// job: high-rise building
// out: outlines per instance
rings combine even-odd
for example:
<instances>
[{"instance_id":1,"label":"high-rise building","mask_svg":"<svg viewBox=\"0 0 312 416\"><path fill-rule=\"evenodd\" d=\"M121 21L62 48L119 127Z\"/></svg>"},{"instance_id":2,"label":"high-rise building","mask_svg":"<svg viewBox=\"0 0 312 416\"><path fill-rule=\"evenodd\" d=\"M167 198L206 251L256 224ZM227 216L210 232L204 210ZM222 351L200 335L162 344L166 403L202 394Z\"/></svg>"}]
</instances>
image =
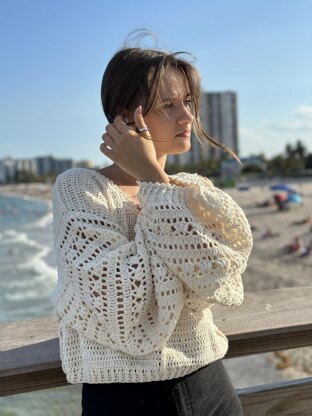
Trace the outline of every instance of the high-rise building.
<instances>
[{"instance_id":1,"label":"high-rise building","mask_svg":"<svg viewBox=\"0 0 312 416\"><path fill-rule=\"evenodd\" d=\"M200 117L203 128L206 132L220 143L228 147L237 154L239 153L237 123L237 106L236 93L231 91L224 92L207 92L201 94ZM214 147L205 141L200 142L196 136L192 134L191 141L192 145L190 151L185 154L168 156L168 163L176 163L180 164L189 163L195 163L211 159L219 159L224 151L220 148Z\"/></svg>"},{"instance_id":2,"label":"high-rise building","mask_svg":"<svg viewBox=\"0 0 312 416\"><path fill-rule=\"evenodd\" d=\"M15 162L16 171L19 172L30 172L34 174L38 173L37 172L37 168L36 161L33 159L16 159Z\"/></svg>"},{"instance_id":3,"label":"high-rise building","mask_svg":"<svg viewBox=\"0 0 312 416\"><path fill-rule=\"evenodd\" d=\"M6 158L0 160L0 183L3 184L13 179L16 174L16 167L15 160L10 157L6 157Z\"/></svg>"},{"instance_id":4,"label":"high-rise building","mask_svg":"<svg viewBox=\"0 0 312 416\"><path fill-rule=\"evenodd\" d=\"M41 157L37 157L35 158L37 169L37 173L39 176L43 176L48 174L53 173L56 171L55 166L55 160L53 156L43 156Z\"/></svg>"},{"instance_id":5,"label":"high-rise building","mask_svg":"<svg viewBox=\"0 0 312 416\"><path fill-rule=\"evenodd\" d=\"M30 159L13 159L10 157L5 158L0 160L0 184L6 183L10 181L15 179L18 174L22 172L27 172L32 173L39 176L53 175L57 175L74 166L74 161L71 159L59 159L52 156L44 156Z\"/></svg>"},{"instance_id":6,"label":"high-rise building","mask_svg":"<svg viewBox=\"0 0 312 416\"><path fill-rule=\"evenodd\" d=\"M235 92L228 91L224 92L208 93L203 93L201 99L201 118L204 129L218 141L232 150L237 154L239 153L238 143L237 120L237 101ZM221 150L217 148L212 148L210 156L215 157L215 156L219 157Z\"/></svg>"},{"instance_id":7,"label":"high-rise building","mask_svg":"<svg viewBox=\"0 0 312 416\"><path fill-rule=\"evenodd\" d=\"M57 159L52 156L46 156L42 157L37 157L35 158L37 169L37 173L39 176L43 176L49 174L59 174L73 167L73 160L71 159Z\"/></svg>"}]
</instances>

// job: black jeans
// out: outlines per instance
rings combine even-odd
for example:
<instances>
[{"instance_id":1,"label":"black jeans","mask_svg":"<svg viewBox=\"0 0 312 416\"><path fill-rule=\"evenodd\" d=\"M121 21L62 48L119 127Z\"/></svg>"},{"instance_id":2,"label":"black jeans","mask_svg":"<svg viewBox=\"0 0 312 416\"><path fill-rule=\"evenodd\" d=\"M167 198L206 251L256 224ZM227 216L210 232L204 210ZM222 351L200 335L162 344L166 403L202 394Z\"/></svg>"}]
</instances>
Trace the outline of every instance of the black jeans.
<instances>
[{"instance_id":1,"label":"black jeans","mask_svg":"<svg viewBox=\"0 0 312 416\"><path fill-rule=\"evenodd\" d=\"M153 415L162 416L244 416L240 401L221 360L218 360L186 376L171 380L142 383L83 384L82 395L82 416L149 416Z\"/></svg>"}]
</instances>

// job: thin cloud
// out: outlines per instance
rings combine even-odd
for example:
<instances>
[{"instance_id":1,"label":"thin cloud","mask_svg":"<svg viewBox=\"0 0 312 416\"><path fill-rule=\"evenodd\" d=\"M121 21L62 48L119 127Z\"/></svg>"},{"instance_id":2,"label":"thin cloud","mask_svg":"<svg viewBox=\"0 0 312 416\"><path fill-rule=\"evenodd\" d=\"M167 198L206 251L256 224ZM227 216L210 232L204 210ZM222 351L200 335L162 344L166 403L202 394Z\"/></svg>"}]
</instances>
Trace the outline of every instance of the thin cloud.
<instances>
[{"instance_id":1,"label":"thin cloud","mask_svg":"<svg viewBox=\"0 0 312 416\"><path fill-rule=\"evenodd\" d=\"M286 145L294 143L300 138L306 146L310 147L309 142L306 135L300 135L289 128L282 131L281 129L269 129L263 125L250 127L245 125L239 128L239 138L240 156L256 155L257 154L264 153L268 158L275 156L275 155L284 153Z\"/></svg>"},{"instance_id":2,"label":"thin cloud","mask_svg":"<svg viewBox=\"0 0 312 416\"><path fill-rule=\"evenodd\" d=\"M312 106L302 105L300 106L299 106L297 110L295 110L294 114L298 117L302 118L306 118L312 120Z\"/></svg>"},{"instance_id":3,"label":"thin cloud","mask_svg":"<svg viewBox=\"0 0 312 416\"><path fill-rule=\"evenodd\" d=\"M280 132L284 133L289 132L300 134L307 133L312 133L312 106L305 105L301 105L293 111L287 120L266 123L264 126L266 130Z\"/></svg>"},{"instance_id":4,"label":"thin cloud","mask_svg":"<svg viewBox=\"0 0 312 416\"><path fill-rule=\"evenodd\" d=\"M290 120L285 122L277 123L268 123L265 125L266 129L275 131L280 132L292 132L300 134L301 133L308 133L312 132L312 120Z\"/></svg>"},{"instance_id":5,"label":"thin cloud","mask_svg":"<svg viewBox=\"0 0 312 416\"><path fill-rule=\"evenodd\" d=\"M239 131L239 137L240 155L243 156L253 155L263 153L268 156L282 152L285 147L285 139L275 132L267 131L260 127L254 127L240 126Z\"/></svg>"}]
</instances>

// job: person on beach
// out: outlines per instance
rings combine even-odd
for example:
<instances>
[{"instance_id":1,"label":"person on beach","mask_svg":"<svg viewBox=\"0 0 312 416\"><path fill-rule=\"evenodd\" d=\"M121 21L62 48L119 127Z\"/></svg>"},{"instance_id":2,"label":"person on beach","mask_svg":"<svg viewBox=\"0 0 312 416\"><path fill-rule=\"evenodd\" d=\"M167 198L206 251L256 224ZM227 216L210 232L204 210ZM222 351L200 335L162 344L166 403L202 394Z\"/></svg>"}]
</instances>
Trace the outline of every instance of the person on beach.
<instances>
[{"instance_id":1,"label":"person on beach","mask_svg":"<svg viewBox=\"0 0 312 416\"><path fill-rule=\"evenodd\" d=\"M303 243L300 237L295 237L292 243L291 243L287 245L283 248L285 254L290 254L298 252L302 249L303 245Z\"/></svg>"},{"instance_id":2,"label":"person on beach","mask_svg":"<svg viewBox=\"0 0 312 416\"><path fill-rule=\"evenodd\" d=\"M279 193L272 196L274 197L275 202L279 211L285 211L289 209L289 206L287 196L285 193Z\"/></svg>"},{"instance_id":3,"label":"person on beach","mask_svg":"<svg viewBox=\"0 0 312 416\"><path fill-rule=\"evenodd\" d=\"M307 225L312 225L312 216L307 216L309 217L306 217L300 220L293 221L292 224L295 225L304 225L309 224Z\"/></svg>"},{"instance_id":4,"label":"person on beach","mask_svg":"<svg viewBox=\"0 0 312 416\"><path fill-rule=\"evenodd\" d=\"M58 176L53 191L54 234L58 271L58 282L51 299L58 317L62 367L69 383L82 383L82 416L111 415L204 415L243 416L241 403L222 362L228 348L228 339L214 324L211 307L216 303L232 307L243 303L242 275L252 248L252 238L250 226L242 210L228 194L215 187L209 179L184 172L167 176L165 169L167 155L187 152L191 145L191 129L199 137L234 154L203 132L199 119L200 77L195 67L178 53L170 53L157 49L124 47L112 57L103 76L101 91L103 110L109 122L102 137L101 152L114 163L97 171L74 167Z\"/></svg>"},{"instance_id":5,"label":"person on beach","mask_svg":"<svg viewBox=\"0 0 312 416\"><path fill-rule=\"evenodd\" d=\"M308 244L303 247L300 253L300 257L306 257L311 255L312 251L312 239Z\"/></svg>"},{"instance_id":6,"label":"person on beach","mask_svg":"<svg viewBox=\"0 0 312 416\"><path fill-rule=\"evenodd\" d=\"M263 238L261 239L272 238L280 236L280 233L274 233L270 227L268 227L264 233L263 233L261 237Z\"/></svg>"}]
</instances>

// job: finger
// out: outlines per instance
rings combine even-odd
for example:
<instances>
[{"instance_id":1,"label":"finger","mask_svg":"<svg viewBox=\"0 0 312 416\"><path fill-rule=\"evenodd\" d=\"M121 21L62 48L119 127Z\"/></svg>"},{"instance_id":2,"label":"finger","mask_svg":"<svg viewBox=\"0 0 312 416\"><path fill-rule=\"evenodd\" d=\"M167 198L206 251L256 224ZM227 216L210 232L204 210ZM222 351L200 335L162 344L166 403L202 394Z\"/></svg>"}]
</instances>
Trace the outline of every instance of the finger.
<instances>
[{"instance_id":1,"label":"finger","mask_svg":"<svg viewBox=\"0 0 312 416\"><path fill-rule=\"evenodd\" d=\"M116 116L113 123L117 130L121 133L127 132L129 129L128 125L125 123L122 116L118 115L119 116Z\"/></svg>"},{"instance_id":2,"label":"finger","mask_svg":"<svg viewBox=\"0 0 312 416\"><path fill-rule=\"evenodd\" d=\"M110 147L112 150L114 147L115 143L113 139L110 135L106 133L102 137L102 139L105 145Z\"/></svg>"},{"instance_id":3,"label":"finger","mask_svg":"<svg viewBox=\"0 0 312 416\"><path fill-rule=\"evenodd\" d=\"M147 127L143 117L142 110L142 106L140 105L141 106L137 107L134 113L134 120L135 124L138 129Z\"/></svg>"},{"instance_id":4,"label":"finger","mask_svg":"<svg viewBox=\"0 0 312 416\"><path fill-rule=\"evenodd\" d=\"M112 156L112 151L104 144L106 143L102 143L100 146L100 150L104 155L108 157L112 160L113 160L112 158L113 154Z\"/></svg>"},{"instance_id":5,"label":"finger","mask_svg":"<svg viewBox=\"0 0 312 416\"><path fill-rule=\"evenodd\" d=\"M134 123L133 119L129 119L129 117L125 116L123 119L124 122L129 126L134 126L134 130L135 128L135 121Z\"/></svg>"},{"instance_id":6,"label":"finger","mask_svg":"<svg viewBox=\"0 0 312 416\"><path fill-rule=\"evenodd\" d=\"M134 115L134 119L135 125L137 130L144 129L148 128L145 122L142 112L142 106L140 106L135 110ZM142 131L144 132L139 132L139 134L145 137L149 138L151 137L148 131Z\"/></svg>"},{"instance_id":7,"label":"finger","mask_svg":"<svg viewBox=\"0 0 312 416\"><path fill-rule=\"evenodd\" d=\"M105 128L107 133L111 136L112 139L118 139L118 138L120 135L121 134L120 131L119 132L114 124L108 124Z\"/></svg>"}]
</instances>

